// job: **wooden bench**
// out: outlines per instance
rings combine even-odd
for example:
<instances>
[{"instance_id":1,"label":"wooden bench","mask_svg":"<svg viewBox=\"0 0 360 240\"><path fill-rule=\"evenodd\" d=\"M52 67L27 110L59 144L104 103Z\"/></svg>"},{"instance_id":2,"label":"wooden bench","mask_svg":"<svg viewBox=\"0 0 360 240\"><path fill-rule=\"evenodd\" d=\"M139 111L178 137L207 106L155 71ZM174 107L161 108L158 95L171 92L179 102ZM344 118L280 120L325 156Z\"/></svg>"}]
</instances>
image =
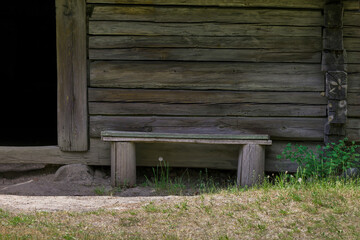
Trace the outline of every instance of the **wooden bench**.
<instances>
[{"instance_id":1,"label":"wooden bench","mask_svg":"<svg viewBox=\"0 0 360 240\"><path fill-rule=\"evenodd\" d=\"M265 163L265 145L273 144L268 135L241 135L219 134L182 134L164 133L140 132L102 131L101 136L103 141L111 142L111 182L113 186L128 185L134 185L136 182L136 166L135 143L139 142L158 143L186 143L209 144L234 144L239 145L239 151L237 175L237 184L243 186L251 186L263 178Z\"/></svg>"}]
</instances>

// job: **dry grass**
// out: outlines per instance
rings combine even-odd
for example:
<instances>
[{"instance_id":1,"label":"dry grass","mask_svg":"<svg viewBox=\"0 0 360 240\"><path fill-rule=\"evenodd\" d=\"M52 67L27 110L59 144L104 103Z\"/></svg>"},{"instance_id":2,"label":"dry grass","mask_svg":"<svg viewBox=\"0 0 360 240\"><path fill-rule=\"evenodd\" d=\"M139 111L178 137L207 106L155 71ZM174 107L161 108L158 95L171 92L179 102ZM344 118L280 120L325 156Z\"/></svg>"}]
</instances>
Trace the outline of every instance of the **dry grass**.
<instances>
[{"instance_id":1,"label":"dry grass","mask_svg":"<svg viewBox=\"0 0 360 240\"><path fill-rule=\"evenodd\" d=\"M285 186L272 186L268 185L244 191L224 190L218 193L172 199L161 202L149 202L125 211L105 210L100 210L92 212L42 212L27 214L18 214L0 211L0 239L360 239L360 186L357 182L321 181L316 183L306 184L296 184Z\"/></svg>"}]
</instances>

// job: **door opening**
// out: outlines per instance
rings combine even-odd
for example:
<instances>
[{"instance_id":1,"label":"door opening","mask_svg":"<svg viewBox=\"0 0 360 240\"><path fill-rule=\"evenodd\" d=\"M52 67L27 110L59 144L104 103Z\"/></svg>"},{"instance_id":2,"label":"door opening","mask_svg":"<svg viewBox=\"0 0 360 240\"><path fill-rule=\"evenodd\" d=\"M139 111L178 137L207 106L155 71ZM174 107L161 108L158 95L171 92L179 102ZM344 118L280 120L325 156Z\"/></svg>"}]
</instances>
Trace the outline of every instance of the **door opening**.
<instances>
[{"instance_id":1,"label":"door opening","mask_svg":"<svg viewBox=\"0 0 360 240\"><path fill-rule=\"evenodd\" d=\"M20 0L16 1L5 1L2 5L2 11L0 24L2 31L1 44L3 48L1 87L0 104L1 108L0 123L0 146L30 146L57 145L57 91L56 46L55 9L55 0L50 1L36 0Z\"/></svg>"}]
</instances>

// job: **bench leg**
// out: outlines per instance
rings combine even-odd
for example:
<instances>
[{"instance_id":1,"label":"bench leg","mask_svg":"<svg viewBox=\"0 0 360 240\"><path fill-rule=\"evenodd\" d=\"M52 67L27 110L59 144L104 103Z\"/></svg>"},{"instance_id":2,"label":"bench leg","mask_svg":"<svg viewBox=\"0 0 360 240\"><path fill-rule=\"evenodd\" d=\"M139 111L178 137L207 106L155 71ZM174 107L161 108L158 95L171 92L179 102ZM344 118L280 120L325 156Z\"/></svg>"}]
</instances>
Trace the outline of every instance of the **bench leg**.
<instances>
[{"instance_id":1,"label":"bench leg","mask_svg":"<svg viewBox=\"0 0 360 240\"><path fill-rule=\"evenodd\" d=\"M136 181L136 166L135 147L135 143L125 142L112 142L111 145L111 183L113 187L125 185L129 185L131 186L135 185Z\"/></svg>"},{"instance_id":2,"label":"bench leg","mask_svg":"<svg viewBox=\"0 0 360 240\"><path fill-rule=\"evenodd\" d=\"M242 187L247 186L251 186L262 181L264 176L265 164L265 146L260 145L256 144L248 144L241 147L239 153L238 165L237 174L237 185Z\"/></svg>"}]
</instances>

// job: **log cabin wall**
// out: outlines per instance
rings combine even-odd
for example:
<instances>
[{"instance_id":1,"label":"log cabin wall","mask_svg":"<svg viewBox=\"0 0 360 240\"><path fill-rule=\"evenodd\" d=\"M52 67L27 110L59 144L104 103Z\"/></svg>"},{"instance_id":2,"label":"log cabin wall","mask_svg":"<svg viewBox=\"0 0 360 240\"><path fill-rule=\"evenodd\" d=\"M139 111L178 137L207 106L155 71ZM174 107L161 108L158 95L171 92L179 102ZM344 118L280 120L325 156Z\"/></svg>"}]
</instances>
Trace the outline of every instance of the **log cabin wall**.
<instances>
[{"instance_id":1,"label":"log cabin wall","mask_svg":"<svg viewBox=\"0 0 360 240\"><path fill-rule=\"evenodd\" d=\"M347 63L348 79L348 108L347 131L347 135L351 140L355 140L360 141L360 5L359 8L350 10L345 9L344 14L344 46L347 52Z\"/></svg>"},{"instance_id":2,"label":"log cabin wall","mask_svg":"<svg viewBox=\"0 0 360 240\"><path fill-rule=\"evenodd\" d=\"M112 130L195 133L247 133L270 134L274 146L267 148L266 171L293 171L297 168L293 163L277 160L276 156L288 142L299 142L305 145L314 146L324 142L324 127L327 120L327 108L328 100L325 95L324 74L321 69L323 17L324 1L303 0L299 1L231 1L214 0L210 1L187 0L183 1L165 0L88 0L88 34L89 78L88 99L90 119L89 128L91 148L99 151L98 157L109 161L109 146L99 140L101 130ZM143 166L155 166L160 155L172 166L237 169L237 146L213 146L178 144L138 144L137 149L137 164ZM353 81L351 85L348 128L359 123L352 109L359 107L354 93L360 88L354 82L359 74L360 64L349 64L349 81ZM345 3L345 9L352 9L356 2ZM349 59L357 57L356 52L349 53ZM357 42L351 45L354 51L359 47Z\"/></svg>"}]
</instances>

